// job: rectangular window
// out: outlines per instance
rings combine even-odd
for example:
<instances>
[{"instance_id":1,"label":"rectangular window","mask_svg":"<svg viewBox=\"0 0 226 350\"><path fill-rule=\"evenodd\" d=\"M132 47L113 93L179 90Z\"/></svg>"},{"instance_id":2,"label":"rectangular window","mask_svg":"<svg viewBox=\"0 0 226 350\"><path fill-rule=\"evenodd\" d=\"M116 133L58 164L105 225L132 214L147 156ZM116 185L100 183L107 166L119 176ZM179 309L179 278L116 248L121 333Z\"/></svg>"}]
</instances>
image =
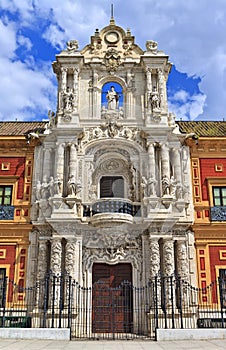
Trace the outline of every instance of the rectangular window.
<instances>
[{"instance_id":1,"label":"rectangular window","mask_svg":"<svg viewBox=\"0 0 226 350\"><path fill-rule=\"evenodd\" d=\"M214 206L226 206L226 187L213 187L213 198Z\"/></svg>"},{"instance_id":2,"label":"rectangular window","mask_svg":"<svg viewBox=\"0 0 226 350\"><path fill-rule=\"evenodd\" d=\"M100 198L124 198L124 181L123 177L119 176L103 176L100 180Z\"/></svg>"},{"instance_id":3,"label":"rectangular window","mask_svg":"<svg viewBox=\"0 0 226 350\"><path fill-rule=\"evenodd\" d=\"M7 206L7 205L11 205L12 197L12 186L0 186L0 205Z\"/></svg>"}]
</instances>

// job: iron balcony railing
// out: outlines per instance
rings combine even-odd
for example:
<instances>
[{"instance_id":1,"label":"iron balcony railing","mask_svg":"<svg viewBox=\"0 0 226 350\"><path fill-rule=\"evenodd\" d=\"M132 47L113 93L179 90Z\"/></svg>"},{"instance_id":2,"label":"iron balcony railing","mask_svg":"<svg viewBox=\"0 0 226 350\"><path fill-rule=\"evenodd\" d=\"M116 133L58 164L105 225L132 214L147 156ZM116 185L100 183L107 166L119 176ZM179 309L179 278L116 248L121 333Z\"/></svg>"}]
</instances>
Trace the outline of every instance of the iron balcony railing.
<instances>
[{"instance_id":1,"label":"iron balcony railing","mask_svg":"<svg viewBox=\"0 0 226 350\"><path fill-rule=\"evenodd\" d=\"M140 204L136 204L128 200L124 199L116 199L110 198L108 199L104 198L106 199L101 199L92 203L91 205L87 204L88 205L84 205L83 215L87 217L97 215L95 214L111 213L128 214L134 217L135 216L141 216L141 206Z\"/></svg>"},{"instance_id":2,"label":"iron balcony railing","mask_svg":"<svg viewBox=\"0 0 226 350\"><path fill-rule=\"evenodd\" d=\"M0 205L0 220L14 220L14 206L6 206Z\"/></svg>"},{"instance_id":3,"label":"iron balcony railing","mask_svg":"<svg viewBox=\"0 0 226 350\"><path fill-rule=\"evenodd\" d=\"M210 207L211 219L211 221L226 221L226 206L213 206L215 207Z\"/></svg>"}]
</instances>

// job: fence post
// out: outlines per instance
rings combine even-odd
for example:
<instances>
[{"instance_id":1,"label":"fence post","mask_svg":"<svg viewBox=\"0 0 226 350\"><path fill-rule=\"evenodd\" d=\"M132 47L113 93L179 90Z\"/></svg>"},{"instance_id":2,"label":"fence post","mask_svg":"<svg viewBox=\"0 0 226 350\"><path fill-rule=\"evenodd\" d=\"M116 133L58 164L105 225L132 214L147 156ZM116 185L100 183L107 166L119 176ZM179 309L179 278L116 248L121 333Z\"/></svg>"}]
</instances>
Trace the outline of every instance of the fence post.
<instances>
[{"instance_id":1,"label":"fence post","mask_svg":"<svg viewBox=\"0 0 226 350\"><path fill-rule=\"evenodd\" d=\"M182 277L178 276L178 287L179 303L178 307L179 306L180 317L181 325L181 329L185 328L183 326L183 320L182 305L182 298L181 283L181 278Z\"/></svg>"},{"instance_id":2,"label":"fence post","mask_svg":"<svg viewBox=\"0 0 226 350\"><path fill-rule=\"evenodd\" d=\"M55 312L55 291L56 281L56 277L57 276L53 275L53 279L52 294L52 305L51 320L51 328L54 328L54 324Z\"/></svg>"},{"instance_id":3,"label":"fence post","mask_svg":"<svg viewBox=\"0 0 226 350\"><path fill-rule=\"evenodd\" d=\"M164 315L165 325L165 329L167 329L167 313L166 296L166 291L168 291L168 286L166 286L168 282L168 278L164 276L162 278L161 276L162 282L162 295L163 297L162 308Z\"/></svg>"},{"instance_id":4,"label":"fence post","mask_svg":"<svg viewBox=\"0 0 226 350\"><path fill-rule=\"evenodd\" d=\"M60 293L59 308L59 327L57 328L61 328L62 314L63 306L64 308L63 302L63 298L64 282L64 276L61 275L60 278Z\"/></svg>"},{"instance_id":5,"label":"fence post","mask_svg":"<svg viewBox=\"0 0 226 350\"><path fill-rule=\"evenodd\" d=\"M222 328L224 328L224 321L223 306L223 288L222 281L221 277L218 277L219 290L220 298L221 315L221 320Z\"/></svg>"},{"instance_id":6,"label":"fence post","mask_svg":"<svg viewBox=\"0 0 226 350\"><path fill-rule=\"evenodd\" d=\"M45 278L45 282L44 297L44 302L43 319L43 328L46 328L46 319L48 307L48 300L49 284L49 275L47 274Z\"/></svg>"},{"instance_id":7,"label":"fence post","mask_svg":"<svg viewBox=\"0 0 226 350\"><path fill-rule=\"evenodd\" d=\"M175 326L174 313L174 298L173 283L173 276L170 276L170 284L171 296L171 300L172 316L172 327L174 330Z\"/></svg>"},{"instance_id":8,"label":"fence post","mask_svg":"<svg viewBox=\"0 0 226 350\"><path fill-rule=\"evenodd\" d=\"M158 276L156 274L155 279L155 300L154 298L155 302L155 312L156 324L156 328L158 328L158 284L157 286L158 280L157 281Z\"/></svg>"},{"instance_id":9,"label":"fence post","mask_svg":"<svg viewBox=\"0 0 226 350\"><path fill-rule=\"evenodd\" d=\"M68 291L68 328L71 328L71 293L72 295L71 291L72 285L71 280L72 282L72 277L70 276L69 275Z\"/></svg>"},{"instance_id":10,"label":"fence post","mask_svg":"<svg viewBox=\"0 0 226 350\"><path fill-rule=\"evenodd\" d=\"M3 312L2 325L3 329L5 326L5 312L6 304L7 288L7 282L8 278L6 275L4 278L3 284L3 288L2 303Z\"/></svg>"}]
</instances>

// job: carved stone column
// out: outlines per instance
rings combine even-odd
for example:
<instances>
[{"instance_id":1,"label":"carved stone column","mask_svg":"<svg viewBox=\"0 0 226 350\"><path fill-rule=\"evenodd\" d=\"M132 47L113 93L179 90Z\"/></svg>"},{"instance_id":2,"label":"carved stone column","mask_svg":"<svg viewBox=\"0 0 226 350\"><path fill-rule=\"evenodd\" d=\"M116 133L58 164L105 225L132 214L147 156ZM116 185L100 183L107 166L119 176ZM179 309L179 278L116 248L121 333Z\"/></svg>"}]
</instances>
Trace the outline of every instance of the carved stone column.
<instances>
[{"instance_id":1,"label":"carved stone column","mask_svg":"<svg viewBox=\"0 0 226 350\"><path fill-rule=\"evenodd\" d=\"M65 144L63 143L57 144L58 148L57 149L57 154L56 169L56 173L58 178L63 182L64 174L64 154Z\"/></svg>"},{"instance_id":2,"label":"carved stone column","mask_svg":"<svg viewBox=\"0 0 226 350\"><path fill-rule=\"evenodd\" d=\"M176 301L175 294L175 287L173 279L173 275L175 270L174 255L174 243L172 239L170 238L165 238L167 239L163 239L162 252L162 256L163 262L162 260L163 270L162 289L162 302L164 306L162 307L171 308L173 304L174 306Z\"/></svg>"},{"instance_id":3,"label":"carved stone column","mask_svg":"<svg viewBox=\"0 0 226 350\"><path fill-rule=\"evenodd\" d=\"M37 265L37 282L38 282L36 294L36 306L40 305L41 306L43 302L44 297L43 290L40 286L44 284L44 280L46 276L47 271L48 251L47 241L45 240L39 240L38 260Z\"/></svg>"},{"instance_id":4,"label":"carved stone column","mask_svg":"<svg viewBox=\"0 0 226 350\"><path fill-rule=\"evenodd\" d=\"M160 98L160 106L162 110L166 110L167 93L166 92L166 81L163 72L161 68L159 68L158 71L158 82Z\"/></svg>"},{"instance_id":5,"label":"carved stone column","mask_svg":"<svg viewBox=\"0 0 226 350\"><path fill-rule=\"evenodd\" d=\"M98 111L97 106L98 108L98 97L99 91L97 90L99 90L97 86L98 79L98 75L97 71L93 70L93 78L92 76L93 86L92 92L93 96L92 101L93 114L93 118L97 118Z\"/></svg>"},{"instance_id":6,"label":"carved stone column","mask_svg":"<svg viewBox=\"0 0 226 350\"><path fill-rule=\"evenodd\" d=\"M51 297L55 306L59 305L60 298L61 282L62 282L60 277L61 273L61 269L62 251L62 244L61 239L57 238L53 238L51 241L51 253L50 266L52 273L54 277L53 278L54 287L52 291L51 292Z\"/></svg>"},{"instance_id":7,"label":"carved stone column","mask_svg":"<svg viewBox=\"0 0 226 350\"><path fill-rule=\"evenodd\" d=\"M155 164L155 150L154 143L149 143L148 148L148 161L149 177L154 177L154 179L156 175Z\"/></svg>"},{"instance_id":8,"label":"carved stone column","mask_svg":"<svg viewBox=\"0 0 226 350\"><path fill-rule=\"evenodd\" d=\"M159 238L154 238L150 237L150 244L149 242L150 250L150 278L153 279L158 273L160 269L160 257L159 242Z\"/></svg>"},{"instance_id":9,"label":"carved stone column","mask_svg":"<svg viewBox=\"0 0 226 350\"><path fill-rule=\"evenodd\" d=\"M44 163L43 174L43 178L47 178L46 179L48 182L51 174L52 156L51 158L52 149L48 148L45 148L44 151Z\"/></svg>"},{"instance_id":10,"label":"carved stone column","mask_svg":"<svg viewBox=\"0 0 226 350\"><path fill-rule=\"evenodd\" d=\"M176 250L177 268L177 274L184 280L189 280L189 273L188 254L188 248L185 240L177 240L176 245Z\"/></svg>"},{"instance_id":11,"label":"carved stone column","mask_svg":"<svg viewBox=\"0 0 226 350\"><path fill-rule=\"evenodd\" d=\"M47 256L48 252L47 241L45 240L40 240L39 243L38 258L37 275L38 280L43 279L45 276L47 272L47 264L48 258Z\"/></svg>"},{"instance_id":12,"label":"carved stone column","mask_svg":"<svg viewBox=\"0 0 226 350\"><path fill-rule=\"evenodd\" d=\"M163 274L166 276L172 276L175 270L174 257L174 243L172 239L170 238L165 238L167 239L163 239L163 246L162 244L163 252L162 256L163 258Z\"/></svg>"},{"instance_id":13,"label":"carved stone column","mask_svg":"<svg viewBox=\"0 0 226 350\"><path fill-rule=\"evenodd\" d=\"M61 70L61 89L62 91L66 91L67 85L67 69L66 67L62 67Z\"/></svg>"},{"instance_id":14,"label":"carved stone column","mask_svg":"<svg viewBox=\"0 0 226 350\"><path fill-rule=\"evenodd\" d=\"M162 176L166 175L169 179L170 175L170 171L169 156L169 149L168 144L164 143L166 144L161 144L161 164Z\"/></svg>"},{"instance_id":15,"label":"carved stone column","mask_svg":"<svg viewBox=\"0 0 226 350\"><path fill-rule=\"evenodd\" d=\"M146 73L146 82L147 86L146 84L147 95L146 93L147 97L147 106L150 113L150 111L151 106L150 99L152 91L152 70L151 68L147 68Z\"/></svg>"},{"instance_id":16,"label":"carved stone column","mask_svg":"<svg viewBox=\"0 0 226 350\"><path fill-rule=\"evenodd\" d=\"M51 259L50 264L51 270L54 275L58 275L61 274L61 266L62 250L62 246L61 239L57 238L53 238L51 242Z\"/></svg>"},{"instance_id":17,"label":"carved stone column","mask_svg":"<svg viewBox=\"0 0 226 350\"><path fill-rule=\"evenodd\" d=\"M65 266L66 271L68 275L72 277L74 279L76 279L75 272L75 268L78 262L76 260L77 250L76 243L76 239L69 239L71 240L67 240L66 247Z\"/></svg>"},{"instance_id":18,"label":"carved stone column","mask_svg":"<svg viewBox=\"0 0 226 350\"><path fill-rule=\"evenodd\" d=\"M74 175L76 178L77 170L77 149L75 144L71 144L70 147L70 156L69 171L70 175Z\"/></svg>"},{"instance_id":19,"label":"carved stone column","mask_svg":"<svg viewBox=\"0 0 226 350\"><path fill-rule=\"evenodd\" d=\"M173 148L172 151L171 155L171 159L174 170L173 172L174 176L178 183L181 183L181 167L182 169L181 160L180 149L176 148Z\"/></svg>"},{"instance_id":20,"label":"carved stone column","mask_svg":"<svg viewBox=\"0 0 226 350\"><path fill-rule=\"evenodd\" d=\"M153 286L153 296L151 301L151 305L153 306L157 304L160 305L161 301L161 284L160 275L158 275L160 270L160 255L159 238L155 237L150 237L149 243L150 259L150 279L151 283Z\"/></svg>"},{"instance_id":21,"label":"carved stone column","mask_svg":"<svg viewBox=\"0 0 226 350\"><path fill-rule=\"evenodd\" d=\"M168 144L164 143L166 144L161 144L161 173L162 179L161 177L162 187L162 195L168 197L170 193L170 172L169 151Z\"/></svg>"},{"instance_id":22,"label":"carved stone column","mask_svg":"<svg viewBox=\"0 0 226 350\"><path fill-rule=\"evenodd\" d=\"M152 70L151 68L147 68L146 74L147 80L147 92L150 93L152 92Z\"/></svg>"},{"instance_id":23,"label":"carved stone column","mask_svg":"<svg viewBox=\"0 0 226 350\"><path fill-rule=\"evenodd\" d=\"M78 69L74 68L73 71L74 75L73 73L73 84L74 100L74 111L77 112L78 106Z\"/></svg>"}]
</instances>

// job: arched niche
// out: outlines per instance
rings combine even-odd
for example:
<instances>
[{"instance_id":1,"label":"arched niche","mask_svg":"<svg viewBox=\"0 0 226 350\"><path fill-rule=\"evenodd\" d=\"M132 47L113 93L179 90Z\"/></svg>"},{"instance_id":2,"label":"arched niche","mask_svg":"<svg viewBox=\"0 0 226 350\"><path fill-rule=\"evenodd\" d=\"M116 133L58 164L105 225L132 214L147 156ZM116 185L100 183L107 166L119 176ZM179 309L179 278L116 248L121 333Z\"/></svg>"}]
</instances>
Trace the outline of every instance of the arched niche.
<instances>
[{"instance_id":1,"label":"arched niche","mask_svg":"<svg viewBox=\"0 0 226 350\"><path fill-rule=\"evenodd\" d=\"M105 83L104 83L102 87L101 94L101 105L107 109L111 109L112 110L121 108L123 105L124 98L123 89L122 85L118 82L114 81L109 81Z\"/></svg>"}]
</instances>

